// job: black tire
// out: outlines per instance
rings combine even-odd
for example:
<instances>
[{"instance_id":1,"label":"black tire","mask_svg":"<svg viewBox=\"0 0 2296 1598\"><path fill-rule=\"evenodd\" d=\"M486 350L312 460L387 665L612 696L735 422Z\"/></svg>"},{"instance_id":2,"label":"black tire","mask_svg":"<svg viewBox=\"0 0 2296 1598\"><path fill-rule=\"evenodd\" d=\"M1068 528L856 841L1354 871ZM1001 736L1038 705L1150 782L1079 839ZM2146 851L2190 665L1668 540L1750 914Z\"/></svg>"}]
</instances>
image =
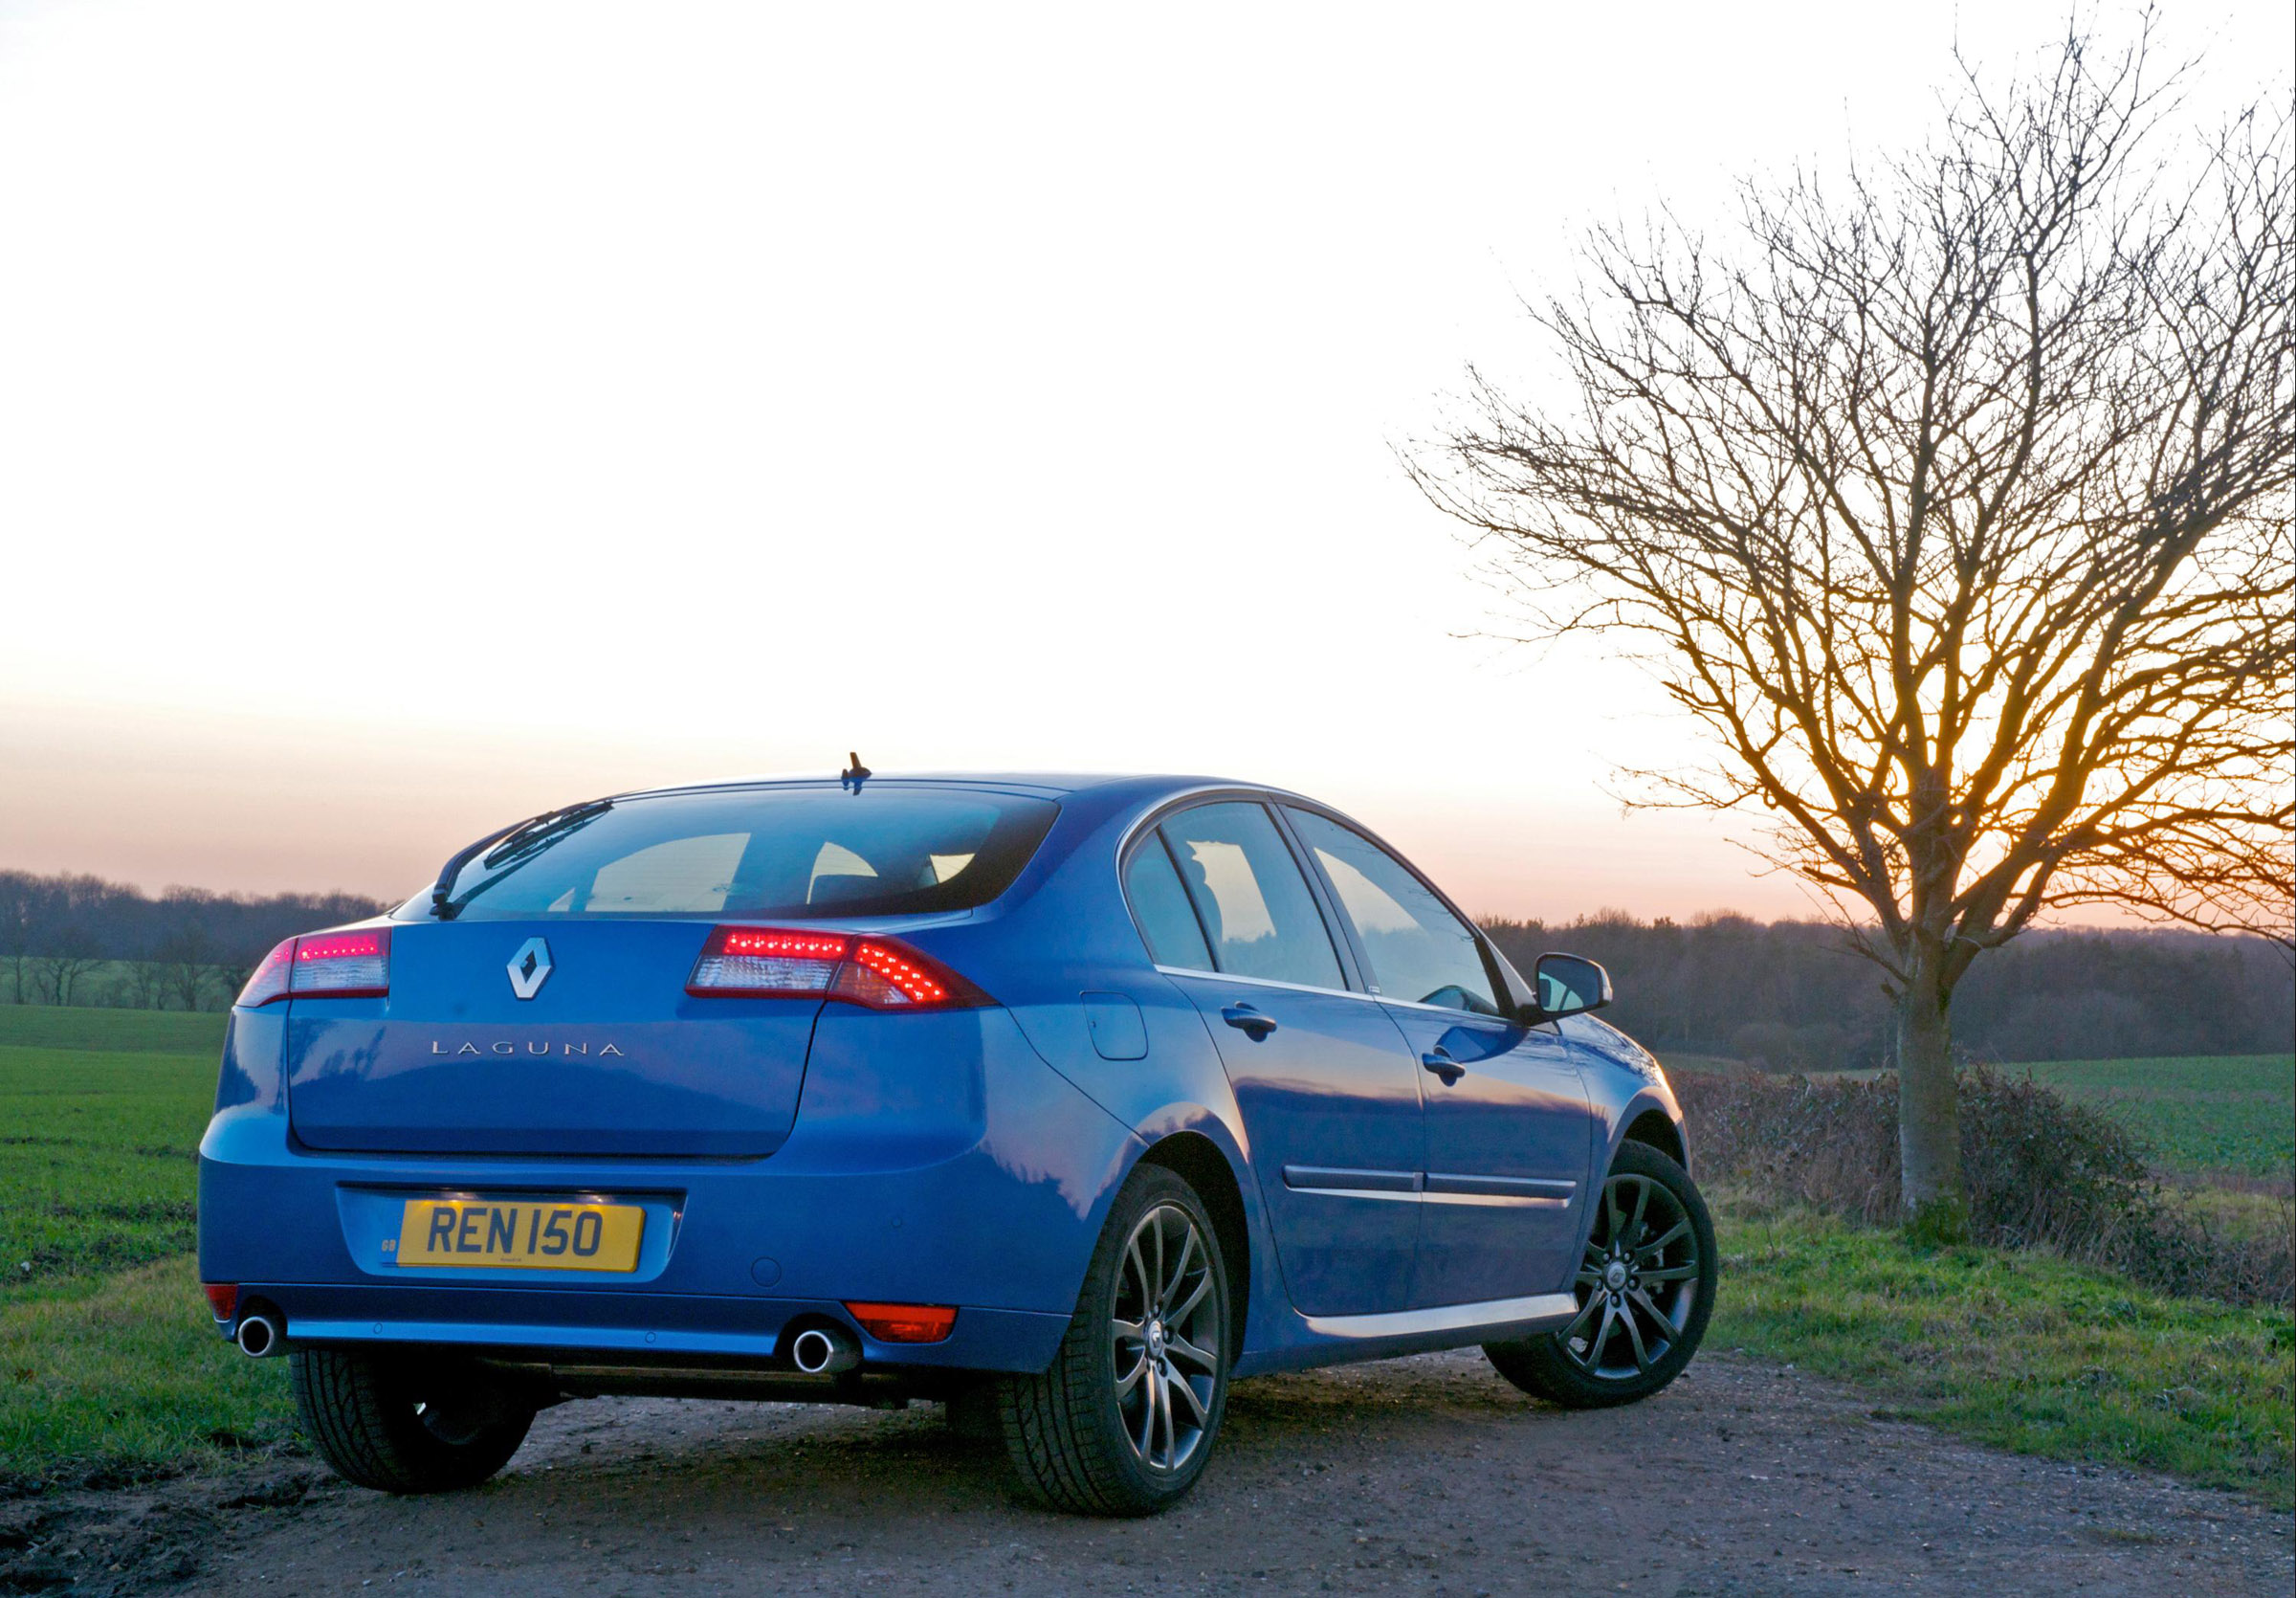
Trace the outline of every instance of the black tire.
<instances>
[{"instance_id":1,"label":"black tire","mask_svg":"<svg viewBox=\"0 0 2296 1598\"><path fill-rule=\"evenodd\" d=\"M496 1475L521 1446L537 1410L529 1398L454 1359L306 1348L291 1355L292 1387L302 1428L337 1474L356 1485L400 1495L450 1492L475 1486Z\"/></svg>"},{"instance_id":2,"label":"black tire","mask_svg":"<svg viewBox=\"0 0 2296 1598\"><path fill-rule=\"evenodd\" d=\"M1485 1352L1502 1376L1526 1392L1570 1409L1602 1408L1639 1401L1663 1389L1685 1368L1701 1342L1712 1311L1718 1260L1710 1210L1686 1169L1646 1143L1623 1143L1606 1177L1597 1216L1573 1287L1580 1311L1569 1328L1532 1339L1485 1344ZM1654 1221L1652 1209L1669 1207Z\"/></svg>"},{"instance_id":3,"label":"black tire","mask_svg":"<svg viewBox=\"0 0 2296 1598\"><path fill-rule=\"evenodd\" d=\"M1231 1322L1225 1264L1208 1211L1183 1179L1160 1166L1141 1165L1120 1190L1088 1268L1074 1317L1050 1367L1041 1375L1004 1377L997 1384L1000 1422L1008 1455L1026 1492L1047 1506L1067 1512L1106 1516L1141 1516L1164 1510L1184 1495L1204 1469L1225 1412Z\"/></svg>"}]
</instances>

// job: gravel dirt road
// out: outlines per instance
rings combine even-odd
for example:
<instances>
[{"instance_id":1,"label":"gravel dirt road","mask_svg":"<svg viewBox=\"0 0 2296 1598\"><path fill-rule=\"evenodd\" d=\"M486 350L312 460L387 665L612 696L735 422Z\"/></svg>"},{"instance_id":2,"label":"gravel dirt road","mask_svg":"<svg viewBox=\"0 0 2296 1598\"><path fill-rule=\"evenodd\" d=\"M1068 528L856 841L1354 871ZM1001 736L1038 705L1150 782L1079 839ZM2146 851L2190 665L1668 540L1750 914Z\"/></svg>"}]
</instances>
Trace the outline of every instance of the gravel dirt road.
<instances>
[{"instance_id":1,"label":"gravel dirt road","mask_svg":"<svg viewBox=\"0 0 2296 1598\"><path fill-rule=\"evenodd\" d=\"M1129 1523L1063 1519L1015 1502L991 1449L952 1437L933 1406L894 1412L632 1399L571 1404L545 1413L510 1471L481 1491L445 1498L395 1499L344 1488L303 1462L130 1494L54 1496L0 1507L0 1588L94 1593L814 1594L1419 1593L1858 1594L2099 1593L2287 1594L2296 1581L2296 1522L2239 1498L2116 1471L2050 1464L1979 1450L1914 1426L1873 1421L1867 1401L1829 1383L1712 1351L1658 1400L1609 1413L1566 1413L1523 1399L1470 1351L1248 1382L1235 1387L1220 1455L1192 1498L1166 1517Z\"/></svg>"}]
</instances>

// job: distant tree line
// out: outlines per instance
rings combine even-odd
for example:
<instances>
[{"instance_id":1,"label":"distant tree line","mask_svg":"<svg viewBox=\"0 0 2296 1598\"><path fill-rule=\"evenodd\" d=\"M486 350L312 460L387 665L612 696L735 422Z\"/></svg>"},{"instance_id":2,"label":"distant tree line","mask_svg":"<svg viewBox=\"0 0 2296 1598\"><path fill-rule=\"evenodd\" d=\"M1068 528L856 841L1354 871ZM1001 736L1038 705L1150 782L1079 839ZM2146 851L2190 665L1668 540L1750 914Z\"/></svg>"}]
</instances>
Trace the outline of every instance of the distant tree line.
<instances>
[{"instance_id":1,"label":"distant tree line","mask_svg":"<svg viewBox=\"0 0 2296 1598\"><path fill-rule=\"evenodd\" d=\"M1610 909L1566 923L1497 920L1484 923L1511 959L1527 972L1539 952L1562 948L1601 961L1613 973L1620 998L1607 1016L1654 1049L1727 1056L1783 1071L1862 1068L1889 1064L1893 1013L1875 966L1850 950L1842 928L1812 921L1761 922L1732 914L1647 921ZM2162 931L2037 931L1977 965L1956 1002L1955 1042L1966 1056L1998 1061L2286 1051L2296 1031L2296 993L2285 956L2267 941ZM386 902L348 893L246 896L171 887L155 896L95 877L0 871L0 1002L192 1010L224 1009L256 961L281 938L378 914Z\"/></svg>"},{"instance_id":2,"label":"distant tree line","mask_svg":"<svg viewBox=\"0 0 2296 1598\"><path fill-rule=\"evenodd\" d=\"M136 888L86 875L41 876L0 870L0 1002L67 1005L107 1004L150 1009L198 1010L225 1008L251 967L276 942L293 934L367 917L386 907L383 901L349 894L226 895L174 886L153 898Z\"/></svg>"},{"instance_id":3,"label":"distant tree line","mask_svg":"<svg viewBox=\"0 0 2296 1598\"><path fill-rule=\"evenodd\" d=\"M1783 1071L1893 1066L1894 1011L1876 966L1850 950L1843 929L1816 921L1761 922L1733 915L1645 921L1607 910L1566 924L1498 921L1485 924L1511 960L1526 973L1538 953L1558 948L1601 961L1612 972L1619 999L1605 1016L1654 1050L1715 1054ZM1955 999L1954 1041L1962 1058L2000 1061L2286 1052L2296 1032L2296 994L2285 955L2266 939L2152 930L2106 931L2038 930L2007 944L1974 966Z\"/></svg>"}]
</instances>

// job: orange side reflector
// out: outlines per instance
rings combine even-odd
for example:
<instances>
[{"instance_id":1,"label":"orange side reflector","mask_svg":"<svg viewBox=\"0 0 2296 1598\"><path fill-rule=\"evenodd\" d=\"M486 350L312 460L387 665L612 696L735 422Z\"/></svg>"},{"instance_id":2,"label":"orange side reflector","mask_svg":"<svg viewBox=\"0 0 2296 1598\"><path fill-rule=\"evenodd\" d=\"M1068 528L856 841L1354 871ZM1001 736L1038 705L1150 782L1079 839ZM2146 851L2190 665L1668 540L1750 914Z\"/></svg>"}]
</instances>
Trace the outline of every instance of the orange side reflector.
<instances>
[{"instance_id":1,"label":"orange side reflector","mask_svg":"<svg viewBox=\"0 0 2296 1598\"><path fill-rule=\"evenodd\" d=\"M944 1341L953 1330L958 1312L956 1307L850 1301L844 1305L872 1340L893 1343L927 1343Z\"/></svg>"}]
</instances>

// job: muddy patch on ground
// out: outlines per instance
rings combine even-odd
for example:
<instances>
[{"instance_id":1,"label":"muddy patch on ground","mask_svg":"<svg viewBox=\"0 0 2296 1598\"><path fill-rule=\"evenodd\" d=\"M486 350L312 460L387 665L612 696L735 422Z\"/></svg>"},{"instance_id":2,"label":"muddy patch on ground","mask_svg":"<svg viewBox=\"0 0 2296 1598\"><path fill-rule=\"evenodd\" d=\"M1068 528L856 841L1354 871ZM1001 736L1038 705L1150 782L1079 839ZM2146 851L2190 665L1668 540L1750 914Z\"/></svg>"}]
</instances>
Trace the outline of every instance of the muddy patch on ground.
<instances>
[{"instance_id":1,"label":"muddy patch on ground","mask_svg":"<svg viewBox=\"0 0 2296 1598\"><path fill-rule=\"evenodd\" d=\"M215 1552L261 1523L257 1511L297 1509L316 1495L342 1491L323 1468L308 1461L267 1460L210 1475L116 1487L63 1488L0 1498L0 1593L134 1594L176 1588L195 1580Z\"/></svg>"}]
</instances>

